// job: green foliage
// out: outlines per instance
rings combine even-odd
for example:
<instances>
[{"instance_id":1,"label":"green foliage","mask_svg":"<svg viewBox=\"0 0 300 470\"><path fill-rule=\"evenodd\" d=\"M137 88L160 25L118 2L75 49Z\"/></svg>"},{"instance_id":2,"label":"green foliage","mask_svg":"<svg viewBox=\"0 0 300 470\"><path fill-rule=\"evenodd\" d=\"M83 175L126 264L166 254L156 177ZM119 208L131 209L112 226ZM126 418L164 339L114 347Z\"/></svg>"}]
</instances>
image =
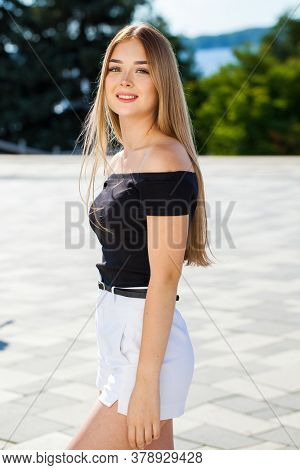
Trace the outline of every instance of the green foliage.
<instances>
[{"instance_id":1,"label":"green foliage","mask_svg":"<svg viewBox=\"0 0 300 470\"><path fill-rule=\"evenodd\" d=\"M12 0L0 2L0 76L2 92L0 128L0 138L15 143L24 138L28 145L46 151L72 151L83 121L93 98L102 61L107 45L116 32L125 25L133 22L137 7L150 5L152 0L80 0L65 1L35 0L28 7L22 0ZM196 78L192 72L193 59L191 53L183 47L177 37L169 35L173 47L179 59L179 65L183 80ZM168 35L167 25L161 17L152 15L149 22Z\"/></svg>"},{"instance_id":2,"label":"green foliage","mask_svg":"<svg viewBox=\"0 0 300 470\"><path fill-rule=\"evenodd\" d=\"M186 94L194 124L199 153L230 155L265 155L269 154L286 155L299 155L300 151L300 41L300 21L290 19L286 22L285 15L263 40L261 45L257 52L252 52L246 47L242 50L234 50L238 63L223 66L217 74L186 85ZM277 34L285 21L286 25L279 35Z\"/></svg>"}]
</instances>

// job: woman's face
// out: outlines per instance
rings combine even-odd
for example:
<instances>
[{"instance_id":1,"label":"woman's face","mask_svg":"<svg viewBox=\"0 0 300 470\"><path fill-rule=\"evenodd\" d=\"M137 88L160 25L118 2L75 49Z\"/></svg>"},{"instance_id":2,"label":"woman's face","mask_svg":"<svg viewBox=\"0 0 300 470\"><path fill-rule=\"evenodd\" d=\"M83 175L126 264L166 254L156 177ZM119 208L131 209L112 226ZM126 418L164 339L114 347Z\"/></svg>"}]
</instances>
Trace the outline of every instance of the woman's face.
<instances>
[{"instance_id":1,"label":"woman's face","mask_svg":"<svg viewBox=\"0 0 300 470\"><path fill-rule=\"evenodd\" d=\"M116 46L111 56L105 81L105 93L108 106L116 113L120 116L128 116L152 114L158 103L158 94L151 78L144 48L140 40L135 38L123 41ZM118 98L118 94L128 94L136 95L137 99L126 101Z\"/></svg>"}]
</instances>

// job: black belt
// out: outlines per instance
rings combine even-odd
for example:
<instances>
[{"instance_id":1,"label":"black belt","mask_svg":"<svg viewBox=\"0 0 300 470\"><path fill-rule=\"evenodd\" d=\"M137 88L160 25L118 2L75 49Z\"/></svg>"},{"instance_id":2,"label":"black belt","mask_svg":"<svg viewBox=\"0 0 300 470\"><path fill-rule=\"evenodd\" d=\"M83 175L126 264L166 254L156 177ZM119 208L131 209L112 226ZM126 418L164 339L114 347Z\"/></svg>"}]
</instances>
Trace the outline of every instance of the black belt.
<instances>
[{"instance_id":1,"label":"black belt","mask_svg":"<svg viewBox=\"0 0 300 470\"><path fill-rule=\"evenodd\" d=\"M139 289L129 288L123 289L120 287L114 287L113 292L118 295L121 295L126 297L141 298L146 298L147 290L148 289ZM106 290L110 292L112 292L112 287L110 287L105 284L101 281L98 281L98 285L99 289ZM179 299L179 295L177 293L176 297L176 301L180 300Z\"/></svg>"}]
</instances>

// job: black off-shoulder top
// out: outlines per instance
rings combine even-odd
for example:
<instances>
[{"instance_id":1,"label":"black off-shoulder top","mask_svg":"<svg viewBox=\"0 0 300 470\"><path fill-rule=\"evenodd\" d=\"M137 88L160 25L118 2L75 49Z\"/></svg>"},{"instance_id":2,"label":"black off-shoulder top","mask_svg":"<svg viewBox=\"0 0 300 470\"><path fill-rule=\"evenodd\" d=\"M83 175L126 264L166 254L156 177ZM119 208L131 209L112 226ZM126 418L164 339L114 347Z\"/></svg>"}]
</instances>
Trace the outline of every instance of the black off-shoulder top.
<instances>
[{"instance_id":1,"label":"black off-shoulder top","mask_svg":"<svg viewBox=\"0 0 300 470\"><path fill-rule=\"evenodd\" d=\"M104 181L103 189L90 206L89 215L90 226L95 233L102 247L102 262L95 264L100 274L100 279L109 286L126 287L147 287L150 279L150 269L147 245L147 216L190 215L189 224L194 216L198 195L198 184L196 174L191 171L180 170L171 172L125 173L113 173ZM103 230L97 226L99 223L110 231Z\"/></svg>"}]
</instances>

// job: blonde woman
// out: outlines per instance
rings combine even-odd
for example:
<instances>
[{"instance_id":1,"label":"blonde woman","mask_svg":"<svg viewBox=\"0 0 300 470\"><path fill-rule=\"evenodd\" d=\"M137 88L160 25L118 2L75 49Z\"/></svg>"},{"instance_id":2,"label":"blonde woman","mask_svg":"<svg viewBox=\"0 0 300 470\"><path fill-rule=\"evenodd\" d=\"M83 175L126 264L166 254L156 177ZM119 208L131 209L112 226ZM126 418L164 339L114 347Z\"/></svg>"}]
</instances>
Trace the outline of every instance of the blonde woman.
<instances>
[{"instance_id":1,"label":"blonde woman","mask_svg":"<svg viewBox=\"0 0 300 470\"><path fill-rule=\"evenodd\" d=\"M169 41L154 26L144 23L125 27L117 33L110 43L104 56L97 94L85 122L83 154L85 164L91 159L93 166L88 191L89 198L99 164L103 159L106 178L102 189L89 208L90 224L102 245L102 262L96 265L99 271L99 294L95 313L98 354L98 368L96 384L100 392L96 404L86 422L69 444L68 449L174 449L172 419L183 414L194 371L194 351L185 321L177 306L179 299L177 288L184 260L189 264L206 267L211 264L204 250L207 238L203 183L198 163L189 116L175 56ZM109 139L116 139L122 147L108 164L106 156Z\"/></svg>"}]
</instances>

